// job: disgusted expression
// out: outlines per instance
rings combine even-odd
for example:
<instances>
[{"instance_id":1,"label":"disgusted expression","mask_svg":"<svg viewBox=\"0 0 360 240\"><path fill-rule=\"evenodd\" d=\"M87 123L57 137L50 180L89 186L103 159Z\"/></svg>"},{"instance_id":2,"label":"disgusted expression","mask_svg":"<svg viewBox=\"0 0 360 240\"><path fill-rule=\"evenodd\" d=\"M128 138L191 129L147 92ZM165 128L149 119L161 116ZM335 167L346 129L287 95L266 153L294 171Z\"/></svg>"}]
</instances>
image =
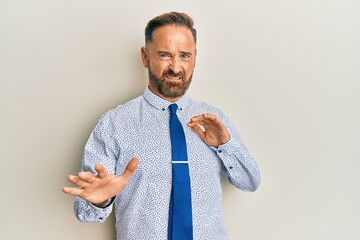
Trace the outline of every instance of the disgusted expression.
<instances>
[{"instance_id":1,"label":"disgusted expression","mask_svg":"<svg viewBox=\"0 0 360 240\"><path fill-rule=\"evenodd\" d=\"M145 47L141 49L143 65L148 68L149 78L149 89L155 94L169 101L174 102L184 95L189 87L191 82L195 65L196 51L195 42L190 30L184 26L172 25L168 25L156 29L153 34L153 40Z\"/></svg>"}]
</instances>

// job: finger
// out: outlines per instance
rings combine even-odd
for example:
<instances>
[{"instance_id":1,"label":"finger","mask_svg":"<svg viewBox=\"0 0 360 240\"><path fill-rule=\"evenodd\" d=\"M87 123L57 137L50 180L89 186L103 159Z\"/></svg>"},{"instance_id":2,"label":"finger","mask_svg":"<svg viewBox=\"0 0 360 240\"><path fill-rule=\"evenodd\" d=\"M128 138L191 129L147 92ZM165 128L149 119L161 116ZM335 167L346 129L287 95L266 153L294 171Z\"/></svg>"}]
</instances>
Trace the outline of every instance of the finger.
<instances>
[{"instance_id":1,"label":"finger","mask_svg":"<svg viewBox=\"0 0 360 240\"><path fill-rule=\"evenodd\" d=\"M68 181L72 183L81 187L83 187L88 184L88 183L82 180L77 176L71 175L68 176Z\"/></svg>"},{"instance_id":2,"label":"finger","mask_svg":"<svg viewBox=\"0 0 360 240\"><path fill-rule=\"evenodd\" d=\"M217 118L216 115L212 114L203 113L203 114L195 116L192 117L191 120L196 121L201 121L207 119L212 119L212 120Z\"/></svg>"},{"instance_id":3,"label":"finger","mask_svg":"<svg viewBox=\"0 0 360 240\"><path fill-rule=\"evenodd\" d=\"M107 170L106 169L102 164L99 163L95 165L95 169L99 177L102 178L106 177L108 174Z\"/></svg>"},{"instance_id":4,"label":"finger","mask_svg":"<svg viewBox=\"0 0 360 240\"><path fill-rule=\"evenodd\" d=\"M62 190L64 193L72 195L76 195L78 196L82 194L83 190L79 188L69 187L63 187Z\"/></svg>"},{"instance_id":5,"label":"finger","mask_svg":"<svg viewBox=\"0 0 360 240\"><path fill-rule=\"evenodd\" d=\"M223 127L224 125L222 121L214 115L212 114L203 114L203 119L204 125L207 124L211 124L216 125L220 127Z\"/></svg>"},{"instance_id":6,"label":"finger","mask_svg":"<svg viewBox=\"0 0 360 240\"><path fill-rule=\"evenodd\" d=\"M196 115L198 116L193 116L190 120L191 123L199 122L204 120L204 119L203 115Z\"/></svg>"},{"instance_id":7,"label":"finger","mask_svg":"<svg viewBox=\"0 0 360 240\"><path fill-rule=\"evenodd\" d=\"M209 114L200 114L202 115L195 116L190 119L189 126L193 126L194 124L198 124L202 125L209 124L213 124L215 120L216 123L222 122L215 116L217 115Z\"/></svg>"},{"instance_id":8,"label":"finger","mask_svg":"<svg viewBox=\"0 0 360 240\"><path fill-rule=\"evenodd\" d=\"M205 119L212 120L212 121L216 119L217 119L216 115L210 114L202 114L202 117Z\"/></svg>"},{"instance_id":9,"label":"finger","mask_svg":"<svg viewBox=\"0 0 360 240\"><path fill-rule=\"evenodd\" d=\"M198 135L201 137L199 138L203 138L205 134L203 130L196 124L196 125L191 126L192 130Z\"/></svg>"},{"instance_id":10,"label":"finger","mask_svg":"<svg viewBox=\"0 0 360 240\"><path fill-rule=\"evenodd\" d=\"M189 121L187 125L191 127L192 127L196 125L204 125L205 124L204 121L194 121L190 120L190 123Z\"/></svg>"},{"instance_id":11,"label":"finger","mask_svg":"<svg viewBox=\"0 0 360 240\"><path fill-rule=\"evenodd\" d=\"M132 174L136 169L138 165L139 161L137 158L132 158L128 164L123 174L122 175L126 178L130 178Z\"/></svg>"},{"instance_id":12,"label":"finger","mask_svg":"<svg viewBox=\"0 0 360 240\"><path fill-rule=\"evenodd\" d=\"M203 120L204 124L218 124L222 123L215 115L209 114L203 114Z\"/></svg>"},{"instance_id":13,"label":"finger","mask_svg":"<svg viewBox=\"0 0 360 240\"><path fill-rule=\"evenodd\" d=\"M96 179L96 175L90 172L79 172L78 175L79 179L85 182L90 183L94 182Z\"/></svg>"},{"instance_id":14,"label":"finger","mask_svg":"<svg viewBox=\"0 0 360 240\"><path fill-rule=\"evenodd\" d=\"M205 124L203 120L205 119L202 117L194 117L192 118L191 118L187 125L191 127L195 126L196 125L203 125Z\"/></svg>"}]
</instances>

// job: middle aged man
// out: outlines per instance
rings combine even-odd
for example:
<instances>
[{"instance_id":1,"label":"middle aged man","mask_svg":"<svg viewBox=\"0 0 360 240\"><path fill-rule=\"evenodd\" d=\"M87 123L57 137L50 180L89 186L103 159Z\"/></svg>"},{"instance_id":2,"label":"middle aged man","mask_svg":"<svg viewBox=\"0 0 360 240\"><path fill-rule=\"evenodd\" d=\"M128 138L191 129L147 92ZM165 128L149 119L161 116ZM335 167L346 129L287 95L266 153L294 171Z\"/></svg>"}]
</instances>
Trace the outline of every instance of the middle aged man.
<instances>
[{"instance_id":1,"label":"middle aged man","mask_svg":"<svg viewBox=\"0 0 360 240\"><path fill-rule=\"evenodd\" d=\"M158 16L150 21L145 30L145 46L140 50L144 67L148 68L149 78L148 86L143 95L113 109L102 116L86 144L81 171L77 176L70 175L68 179L79 187L64 187L62 191L75 196L75 211L78 218L85 222L104 222L112 210L113 203L115 203L117 234L117 239L132 240L186 240L190 239L223 240L228 238L223 220L222 203L221 172L223 172L231 184L245 191L256 191L260 182L260 174L256 164L234 127L223 113L215 107L195 100L185 95L192 79L196 56L196 31L193 27L193 20L184 13L171 12Z\"/></svg>"}]
</instances>

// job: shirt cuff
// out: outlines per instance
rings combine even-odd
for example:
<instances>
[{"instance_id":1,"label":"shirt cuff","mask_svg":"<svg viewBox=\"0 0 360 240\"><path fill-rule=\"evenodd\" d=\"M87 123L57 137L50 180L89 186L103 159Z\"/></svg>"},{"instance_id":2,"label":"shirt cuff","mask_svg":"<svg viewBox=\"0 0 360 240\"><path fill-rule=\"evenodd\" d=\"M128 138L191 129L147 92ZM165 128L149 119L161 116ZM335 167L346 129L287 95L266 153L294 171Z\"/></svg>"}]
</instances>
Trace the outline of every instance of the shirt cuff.
<instances>
[{"instance_id":1,"label":"shirt cuff","mask_svg":"<svg viewBox=\"0 0 360 240\"><path fill-rule=\"evenodd\" d=\"M226 143L222 144L217 147L210 146L211 149L218 153L222 153L223 151L227 151L227 149L233 145L233 141L231 137L230 138Z\"/></svg>"},{"instance_id":2,"label":"shirt cuff","mask_svg":"<svg viewBox=\"0 0 360 240\"><path fill-rule=\"evenodd\" d=\"M104 209L107 208L112 205L116 197L115 195L114 197L113 197L110 199L108 199L105 205L105 206L101 207L99 206L94 205L96 204L92 204L93 206L100 209Z\"/></svg>"}]
</instances>

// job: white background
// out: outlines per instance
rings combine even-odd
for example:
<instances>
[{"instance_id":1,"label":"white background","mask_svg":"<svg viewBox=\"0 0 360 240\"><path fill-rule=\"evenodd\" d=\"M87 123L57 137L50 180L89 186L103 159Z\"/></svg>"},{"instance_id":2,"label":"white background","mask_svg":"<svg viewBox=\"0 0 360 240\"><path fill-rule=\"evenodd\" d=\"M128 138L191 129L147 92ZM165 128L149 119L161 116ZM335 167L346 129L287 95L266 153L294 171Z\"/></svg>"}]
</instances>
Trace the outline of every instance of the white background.
<instances>
[{"instance_id":1,"label":"white background","mask_svg":"<svg viewBox=\"0 0 360 240\"><path fill-rule=\"evenodd\" d=\"M143 46L145 25L152 17L171 10L188 12L194 19L198 34L198 57L192 86L189 92L191 96L219 107L231 118L257 161L262 173L262 183L256 193L241 192L225 182L223 203L226 223L232 240L320 240L360 240L360 9L359 0L268 0L249 1L161 0L157 1L37 0L0 0L0 98L1 116L0 121L1 199L0 239L62 239L115 240L113 215L105 224L86 224L78 222L73 214L73 198L62 193L61 186L67 185L66 176L78 172L85 143L100 114L142 93L147 83L147 73L140 62L140 47Z\"/></svg>"}]
</instances>

